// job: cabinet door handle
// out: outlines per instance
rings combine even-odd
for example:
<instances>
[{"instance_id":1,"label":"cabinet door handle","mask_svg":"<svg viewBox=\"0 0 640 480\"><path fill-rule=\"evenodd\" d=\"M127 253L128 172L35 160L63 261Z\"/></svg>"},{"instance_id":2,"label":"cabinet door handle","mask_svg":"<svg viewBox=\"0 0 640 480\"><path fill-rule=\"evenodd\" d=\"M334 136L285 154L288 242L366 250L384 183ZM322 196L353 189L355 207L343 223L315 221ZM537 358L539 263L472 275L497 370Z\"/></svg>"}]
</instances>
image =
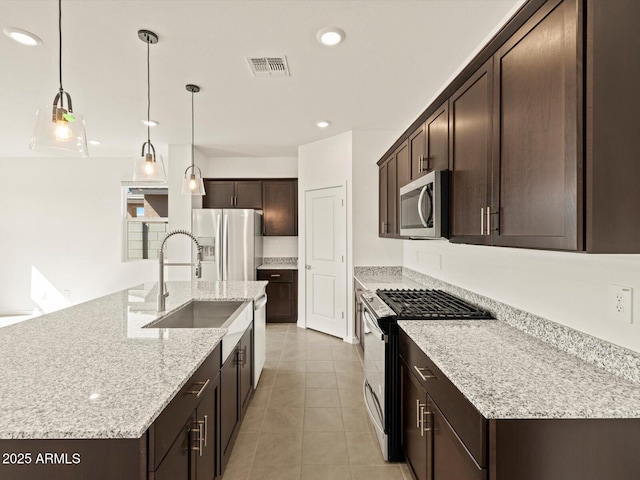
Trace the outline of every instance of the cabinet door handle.
<instances>
[{"instance_id":1,"label":"cabinet door handle","mask_svg":"<svg viewBox=\"0 0 640 480\"><path fill-rule=\"evenodd\" d=\"M425 367L419 367L414 365L415 370L423 381L425 381L429 379L437 379L437 378L430 369L429 369ZM425 373L422 372L427 372L425 376Z\"/></svg>"},{"instance_id":2,"label":"cabinet door handle","mask_svg":"<svg viewBox=\"0 0 640 480\"><path fill-rule=\"evenodd\" d=\"M484 207L481 207L481 231L480 235L483 236L484 234Z\"/></svg>"},{"instance_id":3,"label":"cabinet door handle","mask_svg":"<svg viewBox=\"0 0 640 480\"><path fill-rule=\"evenodd\" d=\"M419 173L422 173L423 171L423 156L421 155L420 154L418 158L419 164Z\"/></svg>"},{"instance_id":4,"label":"cabinet door handle","mask_svg":"<svg viewBox=\"0 0 640 480\"><path fill-rule=\"evenodd\" d=\"M486 234L488 235L492 234L490 232L491 214L491 210L489 206L487 206L486 211L486 215L487 219L486 221L487 227Z\"/></svg>"},{"instance_id":5,"label":"cabinet door handle","mask_svg":"<svg viewBox=\"0 0 640 480\"><path fill-rule=\"evenodd\" d=\"M424 432L428 432L433 430L431 426L431 425L425 427L425 416L432 415L433 415L433 413L429 411L426 410L426 405L421 405L420 407L421 429L421 436L424 436Z\"/></svg>"},{"instance_id":6,"label":"cabinet door handle","mask_svg":"<svg viewBox=\"0 0 640 480\"><path fill-rule=\"evenodd\" d=\"M245 366L247 365L247 353L246 355L247 349L247 348L246 344L243 348L242 357L242 365Z\"/></svg>"},{"instance_id":7,"label":"cabinet door handle","mask_svg":"<svg viewBox=\"0 0 640 480\"><path fill-rule=\"evenodd\" d=\"M420 429L421 425L420 414L420 409L422 405L420 404L420 400L418 399L416 399L416 428Z\"/></svg>"},{"instance_id":8,"label":"cabinet door handle","mask_svg":"<svg viewBox=\"0 0 640 480\"><path fill-rule=\"evenodd\" d=\"M243 360L242 359L242 350L238 349L236 349L236 365L242 365Z\"/></svg>"},{"instance_id":9,"label":"cabinet door handle","mask_svg":"<svg viewBox=\"0 0 640 480\"><path fill-rule=\"evenodd\" d=\"M207 447L207 441L208 423L208 415L204 415L204 423L203 421L204 426L203 430L204 430L203 434L204 438L204 447Z\"/></svg>"},{"instance_id":10,"label":"cabinet door handle","mask_svg":"<svg viewBox=\"0 0 640 480\"><path fill-rule=\"evenodd\" d=\"M200 397L210 382L210 379L207 379L206 382L195 382L194 385L199 385L202 387L198 390L190 390L186 392L189 394L193 394L197 396L198 397Z\"/></svg>"},{"instance_id":11,"label":"cabinet door handle","mask_svg":"<svg viewBox=\"0 0 640 480\"><path fill-rule=\"evenodd\" d=\"M198 421L194 423L196 428L190 428L188 432L197 434L196 445L191 446L191 450L199 451L199 456L203 455L203 421ZM191 442L191 439L188 441Z\"/></svg>"}]
</instances>

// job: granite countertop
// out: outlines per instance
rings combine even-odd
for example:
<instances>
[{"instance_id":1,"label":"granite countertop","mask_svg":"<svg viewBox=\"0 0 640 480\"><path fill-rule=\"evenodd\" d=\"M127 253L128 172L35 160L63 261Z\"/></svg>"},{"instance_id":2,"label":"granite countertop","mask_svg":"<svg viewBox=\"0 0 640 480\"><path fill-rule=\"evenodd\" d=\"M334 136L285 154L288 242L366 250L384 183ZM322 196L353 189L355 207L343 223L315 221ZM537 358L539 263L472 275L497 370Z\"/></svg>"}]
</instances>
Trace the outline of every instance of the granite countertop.
<instances>
[{"instance_id":1,"label":"granite countertop","mask_svg":"<svg viewBox=\"0 0 640 480\"><path fill-rule=\"evenodd\" d=\"M259 270L298 270L298 257L264 257L264 263L256 268Z\"/></svg>"},{"instance_id":2,"label":"granite countertop","mask_svg":"<svg viewBox=\"0 0 640 480\"><path fill-rule=\"evenodd\" d=\"M262 293L267 282L198 282L167 282L167 309L161 316L156 310L157 284L142 285L0 329L0 439L57 438L140 438L174 396L220 342L226 329L177 329L141 328L153 321L172 312L190 301L253 300Z\"/></svg>"},{"instance_id":3,"label":"granite countertop","mask_svg":"<svg viewBox=\"0 0 640 480\"><path fill-rule=\"evenodd\" d=\"M257 270L298 270L298 266L294 264L286 263L269 263L267 264L263 264L258 267L257 266Z\"/></svg>"},{"instance_id":4,"label":"granite countertop","mask_svg":"<svg viewBox=\"0 0 640 480\"><path fill-rule=\"evenodd\" d=\"M640 418L640 385L621 378L560 350L497 320L477 321L398 321L400 326L477 409L485 418L502 419L555 418Z\"/></svg>"},{"instance_id":5,"label":"granite countertop","mask_svg":"<svg viewBox=\"0 0 640 480\"><path fill-rule=\"evenodd\" d=\"M354 277L365 289L373 291L380 289L424 289L426 286L403 276L400 268L388 267L366 267L366 271L354 274Z\"/></svg>"},{"instance_id":6,"label":"granite countertop","mask_svg":"<svg viewBox=\"0 0 640 480\"><path fill-rule=\"evenodd\" d=\"M492 312L500 320L452 321L398 321L401 327L478 410L485 418L502 419L550 418L640 418L640 383L637 379L636 354L616 346L442 281L398 267L357 267L354 278L369 290L384 289L438 288L446 291ZM593 350L593 355L583 350Z\"/></svg>"}]
</instances>

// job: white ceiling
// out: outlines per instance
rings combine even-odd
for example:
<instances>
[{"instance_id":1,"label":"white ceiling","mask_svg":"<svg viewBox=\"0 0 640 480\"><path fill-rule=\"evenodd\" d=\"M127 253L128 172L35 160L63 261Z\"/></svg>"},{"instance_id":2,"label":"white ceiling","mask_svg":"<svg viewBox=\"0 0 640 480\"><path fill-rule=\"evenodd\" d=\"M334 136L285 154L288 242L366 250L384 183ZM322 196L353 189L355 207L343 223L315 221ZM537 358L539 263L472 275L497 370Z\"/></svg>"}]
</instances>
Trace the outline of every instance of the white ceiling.
<instances>
[{"instance_id":1,"label":"white ceiling","mask_svg":"<svg viewBox=\"0 0 640 480\"><path fill-rule=\"evenodd\" d=\"M183 86L195 82L203 88L196 96L196 145L208 156L296 156L297 146L353 129L389 129L397 131L406 128L489 33L521 0L200 0L63 0L63 86L72 95L75 112L85 115L88 137L103 141L99 147L90 147L91 157L130 156L137 152L147 136L140 119L146 117L146 45L136 37L138 29L150 29L159 35L160 43L151 46L152 117L161 123L151 131L155 146L190 143L190 95ZM32 156L27 147L38 105L50 104L57 91L57 0L0 0L0 27L18 27L35 33L45 42L37 48L23 47L0 34L0 96L3 114L0 118L0 157ZM287 55L291 76L287 78L253 78L244 57ZM334 25L346 30L346 41L334 48L322 47L315 38L318 29ZM333 123L322 131L313 124L321 118Z\"/></svg>"}]
</instances>

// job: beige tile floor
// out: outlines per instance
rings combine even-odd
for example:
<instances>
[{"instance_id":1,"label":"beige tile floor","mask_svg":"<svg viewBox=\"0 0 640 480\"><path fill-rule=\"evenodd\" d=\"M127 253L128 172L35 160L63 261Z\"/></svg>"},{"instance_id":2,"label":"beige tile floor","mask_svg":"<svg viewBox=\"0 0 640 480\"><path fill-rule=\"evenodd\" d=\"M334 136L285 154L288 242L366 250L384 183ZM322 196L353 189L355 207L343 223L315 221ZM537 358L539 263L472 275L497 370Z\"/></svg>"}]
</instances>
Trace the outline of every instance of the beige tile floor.
<instances>
[{"instance_id":1,"label":"beige tile floor","mask_svg":"<svg viewBox=\"0 0 640 480\"><path fill-rule=\"evenodd\" d=\"M384 463L365 409L362 397L363 370L358 348L334 337L286 324L269 324L267 328L267 358L258 387L253 395L222 480L410 480L411 476L405 464Z\"/></svg>"}]
</instances>

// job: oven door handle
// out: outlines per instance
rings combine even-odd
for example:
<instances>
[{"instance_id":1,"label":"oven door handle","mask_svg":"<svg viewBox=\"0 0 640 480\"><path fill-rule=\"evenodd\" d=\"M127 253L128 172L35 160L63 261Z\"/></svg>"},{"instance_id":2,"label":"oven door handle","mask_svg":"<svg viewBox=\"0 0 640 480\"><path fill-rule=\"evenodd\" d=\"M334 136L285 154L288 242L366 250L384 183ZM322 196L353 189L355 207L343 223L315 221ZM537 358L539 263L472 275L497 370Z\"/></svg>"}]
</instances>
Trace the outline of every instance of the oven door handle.
<instances>
[{"instance_id":1,"label":"oven door handle","mask_svg":"<svg viewBox=\"0 0 640 480\"><path fill-rule=\"evenodd\" d=\"M365 327L369 329L373 333L377 335L375 336L381 340L386 341L386 336L376 323L377 323L373 318L369 312L365 309L363 312ZM366 329L365 332L366 334Z\"/></svg>"},{"instance_id":2,"label":"oven door handle","mask_svg":"<svg viewBox=\"0 0 640 480\"><path fill-rule=\"evenodd\" d=\"M425 185L421 190L418 201L418 214L420 218L421 222L426 229L428 226L424 216L424 212L422 211L422 207L424 196L427 190L427 185Z\"/></svg>"},{"instance_id":3,"label":"oven door handle","mask_svg":"<svg viewBox=\"0 0 640 480\"><path fill-rule=\"evenodd\" d=\"M385 433L384 428L376 422L376 417L373 413L371 409L367 400L367 393L366 395L367 387L371 391L374 402L376 402L376 408L380 414L382 410L373 390L367 382L366 377L363 382L363 393L365 406L370 418L376 427L380 432ZM381 418L385 418L382 415Z\"/></svg>"}]
</instances>

